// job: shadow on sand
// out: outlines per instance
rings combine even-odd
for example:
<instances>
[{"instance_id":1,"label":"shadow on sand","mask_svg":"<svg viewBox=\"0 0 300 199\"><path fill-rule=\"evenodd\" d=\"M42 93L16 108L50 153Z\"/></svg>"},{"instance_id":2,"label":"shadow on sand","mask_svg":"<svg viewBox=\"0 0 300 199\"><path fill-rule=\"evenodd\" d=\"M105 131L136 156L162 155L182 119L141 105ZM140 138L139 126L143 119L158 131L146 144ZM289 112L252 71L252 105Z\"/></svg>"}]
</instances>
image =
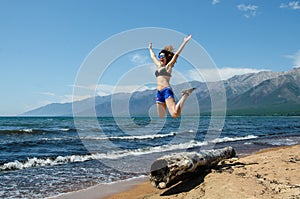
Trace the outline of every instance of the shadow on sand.
<instances>
[{"instance_id":1,"label":"shadow on sand","mask_svg":"<svg viewBox=\"0 0 300 199\"><path fill-rule=\"evenodd\" d=\"M210 171L213 169L220 173L225 172L227 172L232 173L233 169L234 166L242 167L246 166L246 164L239 162L227 163L226 164L224 160L222 163L210 169L204 169L206 170L200 169L199 171L182 176L182 178L177 180L168 187L171 187L160 195L161 196L169 196L174 195L185 192L188 192L200 185L200 184L204 182L204 180L205 176L212 172ZM253 164L257 164L255 163L250 163Z\"/></svg>"}]
</instances>

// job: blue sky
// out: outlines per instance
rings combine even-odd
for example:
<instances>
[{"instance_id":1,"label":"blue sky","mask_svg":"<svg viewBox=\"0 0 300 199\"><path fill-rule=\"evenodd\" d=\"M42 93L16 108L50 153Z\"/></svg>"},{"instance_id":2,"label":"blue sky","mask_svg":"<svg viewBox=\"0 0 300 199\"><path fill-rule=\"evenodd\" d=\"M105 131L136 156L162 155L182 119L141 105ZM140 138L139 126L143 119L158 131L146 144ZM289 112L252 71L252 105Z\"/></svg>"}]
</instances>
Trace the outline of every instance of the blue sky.
<instances>
[{"instance_id":1,"label":"blue sky","mask_svg":"<svg viewBox=\"0 0 300 199\"><path fill-rule=\"evenodd\" d=\"M267 1L255 0L248 1L244 0L200 0L171 1L111 0L107 1L95 0L0 0L0 66L1 70L0 77L1 100L0 115L15 115L34 108L50 103L71 102L74 82L79 69L85 59L95 47L112 36L131 29L147 27L156 27L169 29L185 34L192 34L194 40L204 48L216 64L224 78L247 72L256 72L262 70L285 71L300 65L300 1L278 0ZM122 57L117 62L129 70L132 62L143 64L150 63L147 50L148 43L151 39L146 38L145 50L134 52ZM111 73L115 77L105 78L116 81L103 81L99 94L104 93L111 88L122 74L118 69L112 69ZM185 62L179 60L178 65Z\"/></svg>"}]
</instances>

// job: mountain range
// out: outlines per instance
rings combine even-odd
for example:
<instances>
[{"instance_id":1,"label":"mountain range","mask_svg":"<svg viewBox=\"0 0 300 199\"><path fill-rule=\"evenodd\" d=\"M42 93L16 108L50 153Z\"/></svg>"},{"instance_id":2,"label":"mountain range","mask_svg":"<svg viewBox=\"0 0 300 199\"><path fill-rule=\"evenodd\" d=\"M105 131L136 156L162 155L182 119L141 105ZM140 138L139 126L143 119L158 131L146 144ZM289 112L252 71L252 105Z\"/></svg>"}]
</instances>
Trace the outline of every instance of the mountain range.
<instances>
[{"instance_id":1,"label":"mountain range","mask_svg":"<svg viewBox=\"0 0 300 199\"><path fill-rule=\"evenodd\" d=\"M214 106L214 111L223 110L225 105L227 115L300 115L300 68L295 68L289 71L281 72L264 71L257 73L252 73L241 75L237 75L229 79L215 82L203 82L195 81L179 84L172 87L176 96L180 96L181 90L191 87L198 88L193 92L184 105L184 113L188 115L196 115L200 114L207 115L211 114L211 107ZM76 107L76 115L85 116L91 116L94 112L99 117L122 116L147 116L152 108L155 107L155 96L156 90L146 90L132 93L119 93L107 96L97 96L94 98L90 98L72 103L54 103L20 114L23 116L72 116L73 112L72 105Z\"/></svg>"}]
</instances>

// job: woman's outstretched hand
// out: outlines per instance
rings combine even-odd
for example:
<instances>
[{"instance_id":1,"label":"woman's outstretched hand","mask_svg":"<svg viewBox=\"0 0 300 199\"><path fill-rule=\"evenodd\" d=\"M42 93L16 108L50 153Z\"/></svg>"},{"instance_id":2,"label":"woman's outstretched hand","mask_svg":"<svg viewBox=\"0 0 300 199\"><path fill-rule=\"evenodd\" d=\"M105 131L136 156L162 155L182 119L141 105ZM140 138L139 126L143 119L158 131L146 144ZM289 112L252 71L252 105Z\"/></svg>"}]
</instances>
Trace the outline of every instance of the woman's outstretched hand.
<instances>
[{"instance_id":1,"label":"woman's outstretched hand","mask_svg":"<svg viewBox=\"0 0 300 199\"><path fill-rule=\"evenodd\" d=\"M192 37L192 35L188 35L190 36L186 36L184 39L184 42L188 42Z\"/></svg>"},{"instance_id":2,"label":"woman's outstretched hand","mask_svg":"<svg viewBox=\"0 0 300 199\"><path fill-rule=\"evenodd\" d=\"M148 48L149 50L152 49L152 42L150 42Z\"/></svg>"}]
</instances>

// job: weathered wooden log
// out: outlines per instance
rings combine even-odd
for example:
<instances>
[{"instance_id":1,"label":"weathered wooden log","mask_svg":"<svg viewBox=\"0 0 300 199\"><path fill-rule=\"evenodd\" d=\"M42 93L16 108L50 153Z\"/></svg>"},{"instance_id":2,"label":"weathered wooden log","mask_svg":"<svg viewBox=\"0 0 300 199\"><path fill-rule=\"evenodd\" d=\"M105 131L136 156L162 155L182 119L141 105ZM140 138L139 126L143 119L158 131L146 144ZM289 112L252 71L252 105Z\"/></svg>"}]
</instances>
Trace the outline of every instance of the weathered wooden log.
<instances>
[{"instance_id":1,"label":"weathered wooden log","mask_svg":"<svg viewBox=\"0 0 300 199\"><path fill-rule=\"evenodd\" d=\"M226 147L222 149L212 150L205 150L198 152L200 153L194 152L186 152L167 155L159 158L151 164L150 179L151 183L155 188L163 189L173 182L179 179L183 176L188 173L205 171L205 170L214 166L218 164L221 160L230 158L235 156L235 150L231 147Z\"/></svg>"}]
</instances>

